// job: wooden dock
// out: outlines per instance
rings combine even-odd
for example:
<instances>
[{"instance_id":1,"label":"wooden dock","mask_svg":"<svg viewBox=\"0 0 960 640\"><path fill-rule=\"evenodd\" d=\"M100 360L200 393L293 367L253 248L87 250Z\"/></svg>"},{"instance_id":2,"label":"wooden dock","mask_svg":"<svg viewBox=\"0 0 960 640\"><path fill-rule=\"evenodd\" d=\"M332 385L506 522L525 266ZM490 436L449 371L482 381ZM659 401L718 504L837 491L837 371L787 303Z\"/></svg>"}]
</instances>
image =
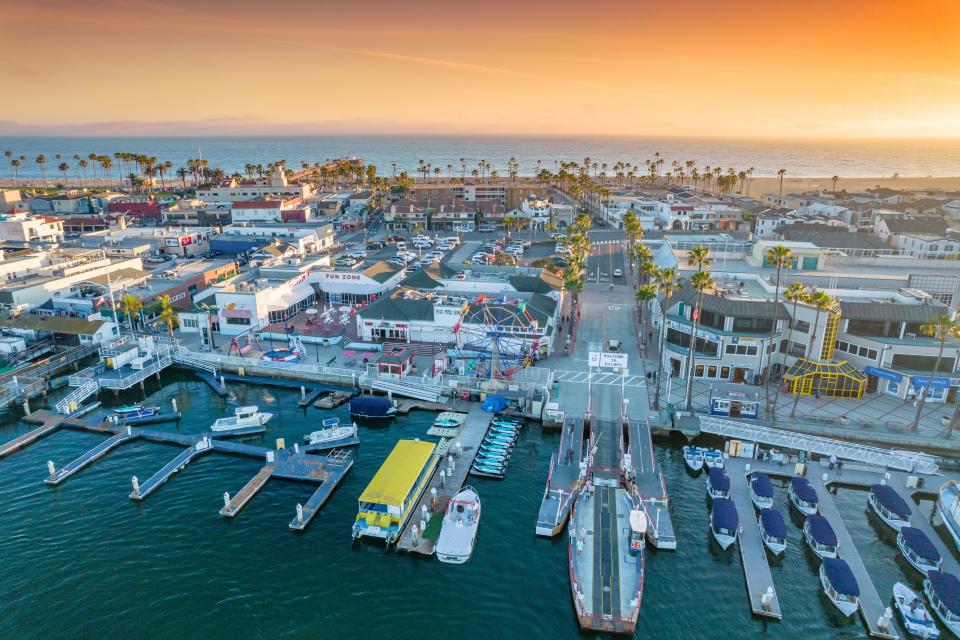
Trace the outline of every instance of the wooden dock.
<instances>
[{"instance_id":1,"label":"wooden dock","mask_svg":"<svg viewBox=\"0 0 960 640\"><path fill-rule=\"evenodd\" d=\"M235 517L239 512L265 485L273 473L275 465L269 462L255 475L247 482L243 488L227 501L225 493L225 506L219 511L220 515L228 517Z\"/></svg>"},{"instance_id":2,"label":"wooden dock","mask_svg":"<svg viewBox=\"0 0 960 640\"><path fill-rule=\"evenodd\" d=\"M431 517L438 515L442 517L449 501L463 486L478 449L489 427L491 415L483 410L479 403L472 403L463 427L455 440L461 444L463 449L463 456L455 459L455 465L451 475L446 475L442 484L440 471L447 471L446 457L438 462L437 468L410 518L400 535L397 545L397 549L429 555L433 555L435 540L426 539L421 535L414 542L413 527L417 526L421 534L420 521L424 506ZM436 505L432 501L431 489L436 489Z\"/></svg>"},{"instance_id":3,"label":"wooden dock","mask_svg":"<svg viewBox=\"0 0 960 640\"><path fill-rule=\"evenodd\" d=\"M756 515L751 499L746 469L747 461L743 459L733 458L725 462L731 485L731 496L736 506L740 522L739 546L742 565L746 581L751 610L754 615L778 619L783 619L778 597L766 553L766 549L761 538ZM764 596L770 588L771 597L768 605L764 606Z\"/></svg>"}]
</instances>

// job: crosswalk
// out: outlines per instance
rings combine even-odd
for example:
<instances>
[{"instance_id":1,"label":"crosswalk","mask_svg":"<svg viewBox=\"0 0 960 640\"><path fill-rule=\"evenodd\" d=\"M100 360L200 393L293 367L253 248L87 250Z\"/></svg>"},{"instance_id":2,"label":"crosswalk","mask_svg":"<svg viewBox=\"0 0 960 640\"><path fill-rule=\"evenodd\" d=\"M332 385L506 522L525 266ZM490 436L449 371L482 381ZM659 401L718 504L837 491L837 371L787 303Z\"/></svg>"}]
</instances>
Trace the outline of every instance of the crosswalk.
<instances>
[{"instance_id":1,"label":"crosswalk","mask_svg":"<svg viewBox=\"0 0 960 640\"><path fill-rule=\"evenodd\" d=\"M630 387L643 387L647 385L644 376L632 375L623 376L618 374L598 372L592 373L592 384L597 385L610 385ZM553 380L565 383L575 383L586 384L591 381L591 374L587 372L579 371L553 370Z\"/></svg>"}]
</instances>

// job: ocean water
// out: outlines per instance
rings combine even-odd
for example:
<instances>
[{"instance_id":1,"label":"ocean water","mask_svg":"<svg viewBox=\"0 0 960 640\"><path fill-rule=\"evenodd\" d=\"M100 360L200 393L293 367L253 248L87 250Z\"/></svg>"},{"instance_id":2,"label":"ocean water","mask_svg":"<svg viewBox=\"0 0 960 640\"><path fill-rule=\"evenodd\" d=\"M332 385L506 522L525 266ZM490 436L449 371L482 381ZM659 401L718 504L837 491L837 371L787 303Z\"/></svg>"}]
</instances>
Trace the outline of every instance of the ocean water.
<instances>
[{"instance_id":1,"label":"ocean water","mask_svg":"<svg viewBox=\"0 0 960 640\"><path fill-rule=\"evenodd\" d=\"M380 175L389 175L395 162L398 171L414 171L420 159L442 169L444 177L450 164L453 177L461 174L460 157L467 161L467 176L482 159L505 175L509 158L516 157L522 175L534 175L540 167L556 171L558 160L581 161L586 157L600 164L607 163L610 176L614 164L620 161L641 165L659 151L668 171L673 161L694 160L701 169L705 165L739 169L755 168L754 176L773 176L783 167L791 177L884 177L898 173L902 176L960 176L960 140L776 140L603 137L594 138L406 136L299 136L295 137L161 137L133 138L111 137L9 137L0 141L1 148L27 157L20 170L20 178L35 179L41 176L35 157L45 153L48 178L58 178L56 153L71 166L69 176L80 176L74 154L85 158L91 153L111 156L116 152L136 152L172 161L175 167L184 166L187 159L201 156L227 172L242 171L245 163L262 164L284 159L290 168L299 168L301 161L314 162L345 156L358 156L377 166ZM0 179L15 176L7 158L0 159Z\"/></svg>"},{"instance_id":2,"label":"ocean water","mask_svg":"<svg viewBox=\"0 0 960 640\"><path fill-rule=\"evenodd\" d=\"M125 444L55 489L43 484L48 459L64 464L102 440L102 436L63 430L0 462L0 638L122 638L126 639L247 638L472 638L482 631L492 638L545 639L589 637L579 631L570 601L566 533L554 541L536 538L532 531L557 434L525 429L504 481L472 479L483 500L483 516L473 560L459 567L383 549L382 545L351 542L350 528L356 512L356 499L399 438L424 437L433 415L414 412L385 429L363 428L354 468L307 530L296 534L287 528L296 503L309 497L313 484L271 480L234 520L219 517L223 491L235 492L261 467L257 460L213 454L198 459L140 504L128 499L131 474L145 479L178 453L175 447L143 442ZM772 570L785 616L779 623L751 618L738 552L723 553L710 543L703 477L692 477L684 467L678 442L661 442L656 450L671 495L679 545L677 552L650 552L638 637L660 639L756 637L823 640L866 636L860 622L839 621L820 591L814 560L801 544L799 528L791 526L787 556ZM866 516L864 492L843 490L836 499L881 593L887 594L897 579L919 585L918 576L898 561L890 535L881 538ZM165 404L175 397L184 413L182 423L164 428L198 432L235 406L186 373L165 372L161 388L155 381L145 390L148 401ZM330 412L297 409L295 392L233 384L239 402L257 404L275 413L266 440L284 436L289 444L316 426ZM27 430L20 421L8 417L0 428L4 441ZM139 392L103 399L111 406L144 398ZM787 513L785 493L781 488L778 507ZM343 407L332 414L348 418Z\"/></svg>"}]
</instances>

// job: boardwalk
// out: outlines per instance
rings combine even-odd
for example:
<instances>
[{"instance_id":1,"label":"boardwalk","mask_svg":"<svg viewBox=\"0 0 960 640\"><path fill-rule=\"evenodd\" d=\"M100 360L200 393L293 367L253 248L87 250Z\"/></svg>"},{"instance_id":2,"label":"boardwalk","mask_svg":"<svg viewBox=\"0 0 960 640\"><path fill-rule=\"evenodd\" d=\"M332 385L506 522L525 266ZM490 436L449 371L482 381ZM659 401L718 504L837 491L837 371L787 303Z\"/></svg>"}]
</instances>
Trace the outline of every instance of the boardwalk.
<instances>
[{"instance_id":1,"label":"boardwalk","mask_svg":"<svg viewBox=\"0 0 960 640\"><path fill-rule=\"evenodd\" d=\"M731 484L731 496L736 505L741 527L739 538L739 543L742 565L746 581L751 610L754 615L782 619L782 614L778 597L774 584L768 561L765 547L761 538L753 505L750 497L749 484L746 475L746 460L734 458L725 461ZM763 595L771 588L772 599L767 607L763 605Z\"/></svg>"},{"instance_id":2,"label":"boardwalk","mask_svg":"<svg viewBox=\"0 0 960 640\"><path fill-rule=\"evenodd\" d=\"M420 516L425 506L428 513L442 517L448 502L462 487L478 449L489 427L490 415L482 410L479 403L472 403L466 420L456 440L463 446L463 456L455 461L455 466L451 475L445 476L444 487L441 482L440 470L446 471L447 466L442 459L400 536L397 546L399 549L429 555L434 553L435 540L424 539L421 535L414 543L413 526L420 528ZM432 501L431 489L435 489L437 498L435 509L431 509Z\"/></svg>"},{"instance_id":3,"label":"boardwalk","mask_svg":"<svg viewBox=\"0 0 960 640\"><path fill-rule=\"evenodd\" d=\"M30 445L49 434L59 429L61 425L60 421L52 420L41 425L26 433L22 434L0 446L0 458L5 457L21 449Z\"/></svg>"}]
</instances>

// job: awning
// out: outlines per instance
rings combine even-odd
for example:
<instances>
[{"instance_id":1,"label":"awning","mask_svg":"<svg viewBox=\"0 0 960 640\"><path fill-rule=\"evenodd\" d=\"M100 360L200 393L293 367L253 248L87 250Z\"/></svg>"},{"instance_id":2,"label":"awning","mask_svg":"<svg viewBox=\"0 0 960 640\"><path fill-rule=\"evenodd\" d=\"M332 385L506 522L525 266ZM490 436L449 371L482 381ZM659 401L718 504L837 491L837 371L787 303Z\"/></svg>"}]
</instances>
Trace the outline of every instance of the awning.
<instances>
[{"instance_id":1,"label":"awning","mask_svg":"<svg viewBox=\"0 0 960 640\"><path fill-rule=\"evenodd\" d=\"M868 375L893 381L898 383L902 381L903 376L895 372L870 366L866 366L863 370L866 375Z\"/></svg>"},{"instance_id":2,"label":"awning","mask_svg":"<svg viewBox=\"0 0 960 640\"><path fill-rule=\"evenodd\" d=\"M248 319L251 318L251 311L244 309L225 309L223 312L224 317L229 318L244 318Z\"/></svg>"},{"instance_id":3,"label":"awning","mask_svg":"<svg viewBox=\"0 0 960 640\"><path fill-rule=\"evenodd\" d=\"M948 377L940 376L933 377L931 382L930 376L911 376L910 381L913 386L920 387L929 387L941 389L950 388L950 380Z\"/></svg>"}]
</instances>

